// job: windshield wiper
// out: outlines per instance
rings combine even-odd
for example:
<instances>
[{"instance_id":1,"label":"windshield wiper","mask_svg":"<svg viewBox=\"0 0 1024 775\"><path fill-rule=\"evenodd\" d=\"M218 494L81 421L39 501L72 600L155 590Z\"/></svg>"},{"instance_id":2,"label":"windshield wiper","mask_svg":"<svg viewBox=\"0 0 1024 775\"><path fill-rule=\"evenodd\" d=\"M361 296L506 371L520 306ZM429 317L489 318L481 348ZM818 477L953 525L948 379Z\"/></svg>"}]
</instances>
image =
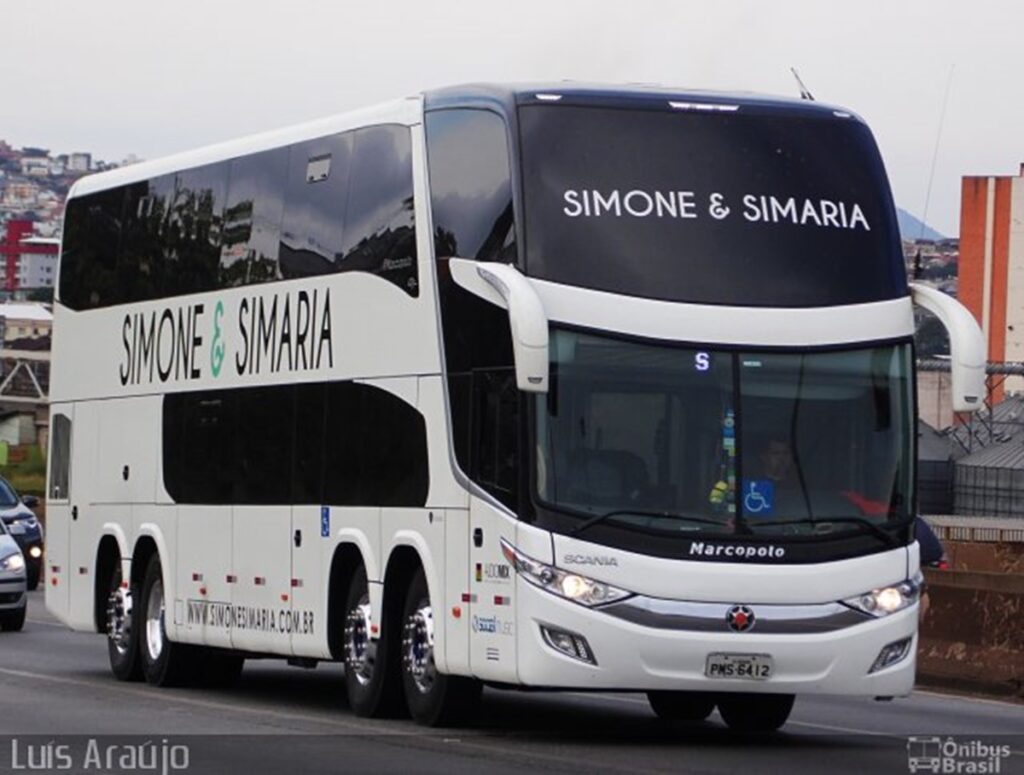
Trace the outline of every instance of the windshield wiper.
<instances>
[{"instance_id":1,"label":"windshield wiper","mask_svg":"<svg viewBox=\"0 0 1024 775\"><path fill-rule=\"evenodd\" d=\"M823 525L838 523L848 523L862 526L889 546L896 547L900 545L895 538L878 524L863 517L853 516L846 517L820 518L804 518L795 520L775 521L765 521L762 526L777 526L802 524ZM892 527L904 527L912 521L912 516L894 523L890 523ZM747 522L752 529L761 526L756 522Z\"/></svg>"},{"instance_id":2,"label":"windshield wiper","mask_svg":"<svg viewBox=\"0 0 1024 775\"><path fill-rule=\"evenodd\" d=\"M716 525L725 529L726 525L722 521L700 517L664 511L629 509L620 509L597 515L588 519L574 528L568 535L575 536L592 526L611 518L624 515L632 515L644 517L657 517L681 520L704 524Z\"/></svg>"}]
</instances>

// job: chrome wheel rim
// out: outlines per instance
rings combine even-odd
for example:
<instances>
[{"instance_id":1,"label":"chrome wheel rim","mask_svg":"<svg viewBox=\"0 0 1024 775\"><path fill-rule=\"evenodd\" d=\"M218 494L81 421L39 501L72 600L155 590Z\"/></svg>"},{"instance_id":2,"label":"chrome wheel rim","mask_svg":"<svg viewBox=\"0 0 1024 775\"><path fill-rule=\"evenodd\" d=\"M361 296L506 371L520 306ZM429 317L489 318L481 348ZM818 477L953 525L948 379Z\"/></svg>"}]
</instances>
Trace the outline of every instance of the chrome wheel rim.
<instances>
[{"instance_id":1,"label":"chrome wheel rim","mask_svg":"<svg viewBox=\"0 0 1024 775\"><path fill-rule=\"evenodd\" d=\"M156 662L161 656L164 646L165 631L164 626L164 618L165 608L162 581L158 578L151 587L146 608L146 620L145 629L147 650L151 661Z\"/></svg>"},{"instance_id":2,"label":"chrome wheel rim","mask_svg":"<svg viewBox=\"0 0 1024 775\"><path fill-rule=\"evenodd\" d=\"M128 653L130 646L132 623L133 600L130 591L118 584L117 588L112 591L108 599L107 614L107 629L108 637L120 656L124 656Z\"/></svg>"},{"instance_id":3,"label":"chrome wheel rim","mask_svg":"<svg viewBox=\"0 0 1024 775\"><path fill-rule=\"evenodd\" d=\"M362 596L358 604L347 614L344 632L344 650L346 671L350 672L361 686L366 686L372 680L374 664L373 648L369 637L371 617L371 610L367 594Z\"/></svg>"},{"instance_id":4,"label":"chrome wheel rim","mask_svg":"<svg viewBox=\"0 0 1024 775\"><path fill-rule=\"evenodd\" d=\"M423 600L407 618L403 628L403 665L419 692L423 694L429 693L434 685L437 674L434 658L434 627L431 607L428 600Z\"/></svg>"}]
</instances>

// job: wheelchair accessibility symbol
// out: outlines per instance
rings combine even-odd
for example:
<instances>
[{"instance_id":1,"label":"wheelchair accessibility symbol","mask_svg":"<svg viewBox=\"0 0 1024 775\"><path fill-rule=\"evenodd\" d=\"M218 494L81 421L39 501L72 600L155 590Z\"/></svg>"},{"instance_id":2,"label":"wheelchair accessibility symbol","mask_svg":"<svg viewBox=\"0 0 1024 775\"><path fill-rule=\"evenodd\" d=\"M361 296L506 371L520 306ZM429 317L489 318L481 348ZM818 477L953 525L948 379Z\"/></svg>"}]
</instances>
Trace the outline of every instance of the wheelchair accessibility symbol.
<instances>
[{"instance_id":1,"label":"wheelchair accessibility symbol","mask_svg":"<svg viewBox=\"0 0 1024 775\"><path fill-rule=\"evenodd\" d=\"M774 512L774 492L775 484L773 480L767 479L765 480L748 480L744 482L743 493L743 505L745 513L749 515L756 515L771 516Z\"/></svg>"}]
</instances>

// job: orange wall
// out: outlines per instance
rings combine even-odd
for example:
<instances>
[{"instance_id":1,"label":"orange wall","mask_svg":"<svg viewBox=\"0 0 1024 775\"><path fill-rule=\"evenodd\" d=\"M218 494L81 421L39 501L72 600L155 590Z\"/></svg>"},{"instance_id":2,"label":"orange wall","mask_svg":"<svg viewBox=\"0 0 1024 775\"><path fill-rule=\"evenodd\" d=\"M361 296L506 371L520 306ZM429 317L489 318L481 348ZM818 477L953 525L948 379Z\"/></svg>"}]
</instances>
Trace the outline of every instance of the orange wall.
<instances>
[{"instance_id":1,"label":"orange wall","mask_svg":"<svg viewBox=\"0 0 1024 775\"><path fill-rule=\"evenodd\" d=\"M987 177L964 177L962 181L961 202L961 214L958 271L958 298L972 313L980 324L983 318L982 310L983 296L985 231L986 225Z\"/></svg>"},{"instance_id":2,"label":"orange wall","mask_svg":"<svg viewBox=\"0 0 1024 775\"><path fill-rule=\"evenodd\" d=\"M1008 285L1009 239L1011 192L1012 180L1006 177L996 178L993 229L993 258L989 345L988 359L992 361L1004 361L1006 352Z\"/></svg>"}]
</instances>

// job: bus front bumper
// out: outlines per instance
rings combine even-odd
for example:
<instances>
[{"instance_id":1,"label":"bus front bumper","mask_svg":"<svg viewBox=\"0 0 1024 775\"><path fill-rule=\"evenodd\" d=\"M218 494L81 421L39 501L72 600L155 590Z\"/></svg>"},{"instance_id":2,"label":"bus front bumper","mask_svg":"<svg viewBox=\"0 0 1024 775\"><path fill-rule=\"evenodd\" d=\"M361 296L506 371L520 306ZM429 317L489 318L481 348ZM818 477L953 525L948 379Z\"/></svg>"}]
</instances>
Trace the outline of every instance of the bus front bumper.
<instances>
[{"instance_id":1,"label":"bus front bumper","mask_svg":"<svg viewBox=\"0 0 1024 775\"><path fill-rule=\"evenodd\" d=\"M916 662L918 604L882 618L862 616L847 626L841 618L832 620L828 631L817 631L813 622L789 632L773 632L768 620L742 632L728 631L725 619L732 604L694 604L703 610L720 609L721 623L714 631L685 628L694 621L679 617L636 622L609 612L580 606L519 580L517 586L519 628L517 637L519 683L534 687L645 691L652 690L854 695L891 697L908 695L913 688ZM770 664L770 676L762 679L709 677L710 662L722 662L722 654L741 661L754 654L759 664ZM872 670L884 649L903 643L904 655L888 666ZM552 640L570 644L560 632L586 641L574 658L556 648ZM755 617L766 606L749 605Z\"/></svg>"}]
</instances>

